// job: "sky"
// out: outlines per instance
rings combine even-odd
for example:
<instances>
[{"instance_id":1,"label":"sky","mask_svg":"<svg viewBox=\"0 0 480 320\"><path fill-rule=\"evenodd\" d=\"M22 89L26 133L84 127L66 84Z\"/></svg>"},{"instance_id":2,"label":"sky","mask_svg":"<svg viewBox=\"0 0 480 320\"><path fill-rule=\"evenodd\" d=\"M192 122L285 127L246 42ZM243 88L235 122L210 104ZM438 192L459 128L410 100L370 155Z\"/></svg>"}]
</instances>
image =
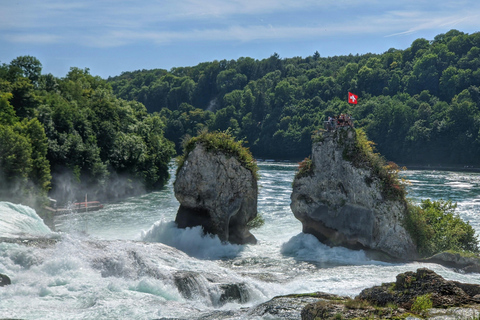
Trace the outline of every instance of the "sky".
<instances>
[{"instance_id":1,"label":"sky","mask_svg":"<svg viewBox=\"0 0 480 320\"><path fill-rule=\"evenodd\" d=\"M43 66L42 74L50 73L58 77L65 77L71 67L89 68L91 74L105 78L134 70L194 66L202 62L249 57L260 60L267 58L276 52L281 58L308 57L318 51L322 57L353 54L382 53L391 48L407 49L416 38L431 40L437 35L455 29L470 34L480 31L480 0L396 0L301 0L132 0L0 0L0 63L9 63L18 56L30 55L39 59Z\"/></svg>"}]
</instances>

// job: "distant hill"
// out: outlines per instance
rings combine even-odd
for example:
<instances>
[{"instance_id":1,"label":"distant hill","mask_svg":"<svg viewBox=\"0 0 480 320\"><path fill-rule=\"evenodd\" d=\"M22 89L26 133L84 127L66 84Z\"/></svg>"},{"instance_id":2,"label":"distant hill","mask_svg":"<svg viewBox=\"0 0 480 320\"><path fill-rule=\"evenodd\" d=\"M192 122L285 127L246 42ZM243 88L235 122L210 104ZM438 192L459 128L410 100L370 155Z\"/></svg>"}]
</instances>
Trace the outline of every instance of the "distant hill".
<instances>
[{"instance_id":1,"label":"distant hill","mask_svg":"<svg viewBox=\"0 0 480 320\"><path fill-rule=\"evenodd\" d=\"M280 58L277 53L262 61L244 57L237 60L205 62L193 67L175 68L169 71L157 69L123 73L107 80L119 98L138 101L144 104L149 112L157 112L166 119L165 137L175 142L178 152L183 137L187 134L194 136L199 129L222 130L229 128L238 139L245 138L255 157L286 159L301 159L310 153L312 131L321 128L326 117L349 112L356 120L356 125L363 128L382 154L388 159L404 164L429 165L480 166L480 32L468 34L455 30L437 36L432 40L416 39L407 50L389 49L386 53L327 57L321 57L318 52L308 57ZM347 95L349 91L359 95L357 106L347 104Z\"/></svg>"}]
</instances>

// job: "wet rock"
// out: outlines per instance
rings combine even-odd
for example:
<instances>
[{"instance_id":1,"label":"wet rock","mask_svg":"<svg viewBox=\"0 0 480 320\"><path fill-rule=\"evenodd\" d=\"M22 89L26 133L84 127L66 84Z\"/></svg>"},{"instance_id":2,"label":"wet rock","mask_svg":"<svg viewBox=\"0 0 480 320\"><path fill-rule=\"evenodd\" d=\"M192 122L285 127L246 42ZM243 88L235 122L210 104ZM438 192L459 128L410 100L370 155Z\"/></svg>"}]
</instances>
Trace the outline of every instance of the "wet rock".
<instances>
[{"instance_id":1,"label":"wet rock","mask_svg":"<svg viewBox=\"0 0 480 320\"><path fill-rule=\"evenodd\" d=\"M477 255L467 255L459 253L445 252L441 252L427 259L421 261L436 263L441 264L445 266L453 268L462 272L473 273L480 273L480 257Z\"/></svg>"},{"instance_id":2,"label":"wet rock","mask_svg":"<svg viewBox=\"0 0 480 320\"><path fill-rule=\"evenodd\" d=\"M9 285L11 284L11 280L7 275L1 274L0 275L0 287L7 286L5 285Z\"/></svg>"},{"instance_id":3,"label":"wet rock","mask_svg":"<svg viewBox=\"0 0 480 320\"><path fill-rule=\"evenodd\" d=\"M318 298L310 296L282 296L274 298L251 309L245 317L246 319L250 318L261 317L267 319L300 319L302 311L307 305L312 304L318 302Z\"/></svg>"},{"instance_id":4,"label":"wet rock","mask_svg":"<svg viewBox=\"0 0 480 320\"><path fill-rule=\"evenodd\" d=\"M174 186L175 195L180 204L175 221L180 228L191 227L201 225L205 232L218 235L221 240L237 244L256 243L255 237L249 232L247 224L257 216L257 181L253 173L242 165L236 158L219 150L213 151L206 149L202 143L197 143L195 147L187 156L183 165L177 174Z\"/></svg>"},{"instance_id":5,"label":"wet rock","mask_svg":"<svg viewBox=\"0 0 480 320\"><path fill-rule=\"evenodd\" d=\"M480 307L478 296L480 285L461 283L447 280L429 269L422 268L414 272L407 272L397 275L396 282L388 283L363 290L358 296L353 299L347 297L339 298L325 296L312 303L305 306L301 313L301 320L328 319L444 319L474 319L478 317ZM417 297L426 295L432 303L431 308L426 307L420 311L412 307Z\"/></svg>"},{"instance_id":6,"label":"wet rock","mask_svg":"<svg viewBox=\"0 0 480 320\"><path fill-rule=\"evenodd\" d=\"M474 304L478 303L478 295L480 292L480 285L472 284L468 284L452 281L448 281L433 271L422 267L415 272L407 272L397 275L396 282L392 283L387 283L367 289L363 290L357 298L364 300L380 306L385 306L390 303L398 305L407 309L410 309L416 298L423 295L429 295L434 308L458 307L469 304Z\"/></svg>"},{"instance_id":7,"label":"wet rock","mask_svg":"<svg viewBox=\"0 0 480 320\"><path fill-rule=\"evenodd\" d=\"M245 283L223 283L214 275L199 273L188 271L179 271L174 276L174 283L184 298L192 300L196 299L199 297L206 297L210 299L213 305L218 307L230 302L241 303L247 303L250 299L250 294Z\"/></svg>"},{"instance_id":8,"label":"wet rock","mask_svg":"<svg viewBox=\"0 0 480 320\"><path fill-rule=\"evenodd\" d=\"M184 298L189 299L194 299L196 295L201 295L208 291L207 287L204 283L204 279L200 279L201 275L199 273L191 272L177 272L174 276L174 282L177 288Z\"/></svg>"},{"instance_id":9,"label":"wet rock","mask_svg":"<svg viewBox=\"0 0 480 320\"><path fill-rule=\"evenodd\" d=\"M245 283L237 283L233 284L228 284L218 285L222 293L219 300L221 304L224 304L230 302L245 303L249 301L250 295Z\"/></svg>"},{"instance_id":10,"label":"wet rock","mask_svg":"<svg viewBox=\"0 0 480 320\"><path fill-rule=\"evenodd\" d=\"M346 156L346 150L350 150L356 139L356 133L354 129L344 129L331 132L325 132L322 140L312 144L311 167L309 171L296 175L293 185L291 208L296 218L303 223L303 232L313 234L322 242L334 246L343 246L353 249L369 249L383 253L391 257L406 260L416 258L417 254L415 246L409 234L402 225L406 210L406 201L387 199L382 188L382 181L369 166L356 166Z\"/></svg>"}]
</instances>

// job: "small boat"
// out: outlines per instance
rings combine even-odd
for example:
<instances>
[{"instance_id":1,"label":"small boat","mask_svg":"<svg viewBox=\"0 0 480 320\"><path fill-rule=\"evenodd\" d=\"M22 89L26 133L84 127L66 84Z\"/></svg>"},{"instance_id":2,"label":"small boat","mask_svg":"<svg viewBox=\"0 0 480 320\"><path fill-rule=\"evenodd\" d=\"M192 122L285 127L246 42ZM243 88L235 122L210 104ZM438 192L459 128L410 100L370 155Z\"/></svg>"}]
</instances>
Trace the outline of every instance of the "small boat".
<instances>
[{"instance_id":1,"label":"small boat","mask_svg":"<svg viewBox=\"0 0 480 320\"><path fill-rule=\"evenodd\" d=\"M103 205L98 201L91 201L87 202L82 202L74 203L73 210L76 210L77 212L81 212L96 211L102 209L103 209Z\"/></svg>"},{"instance_id":2,"label":"small boat","mask_svg":"<svg viewBox=\"0 0 480 320\"><path fill-rule=\"evenodd\" d=\"M45 209L58 215L65 214L83 212L97 211L98 210L103 209L104 206L98 201L89 201L73 203L74 204L64 207L57 207L57 203L55 199L50 199L50 206L46 206Z\"/></svg>"}]
</instances>

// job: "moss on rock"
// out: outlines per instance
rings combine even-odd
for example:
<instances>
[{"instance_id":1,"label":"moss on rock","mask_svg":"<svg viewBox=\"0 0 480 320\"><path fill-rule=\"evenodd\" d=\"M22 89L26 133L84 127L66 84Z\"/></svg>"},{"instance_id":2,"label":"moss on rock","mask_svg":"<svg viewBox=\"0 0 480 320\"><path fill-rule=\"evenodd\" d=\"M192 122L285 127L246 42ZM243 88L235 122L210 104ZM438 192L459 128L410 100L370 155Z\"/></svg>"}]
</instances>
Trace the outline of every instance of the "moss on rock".
<instances>
[{"instance_id":1,"label":"moss on rock","mask_svg":"<svg viewBox=\"0 0 480 320\"><path fill-rule=\"evenodd\" d=\"M200 132L198 136L187 139L184 143L184 150L183 155L177 158L177 173L180 171L189 153L195 148L196 144L200 144L204 145L205 149L210 152L215 152L219 151L234 157L246 168L252 172L257 180L259 179L258 171L258 167L249 149L243 146L243 140L237 141L235 139L228 130L221 132L223 131L210 132L206 131Z\"/></svg>"}]
</instances>

